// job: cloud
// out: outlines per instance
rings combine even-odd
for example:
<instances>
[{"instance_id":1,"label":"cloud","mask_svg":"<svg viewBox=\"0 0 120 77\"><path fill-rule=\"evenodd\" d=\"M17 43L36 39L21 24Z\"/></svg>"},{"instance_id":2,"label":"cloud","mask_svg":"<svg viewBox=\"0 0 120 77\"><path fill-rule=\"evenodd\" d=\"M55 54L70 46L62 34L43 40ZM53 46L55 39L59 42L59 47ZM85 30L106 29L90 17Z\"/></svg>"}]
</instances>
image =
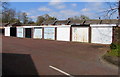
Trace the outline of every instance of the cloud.
<instances>
[{"instance_id":1,"label":"cloud","mask_svg":"<svg viewBox=\"0 0 120 77\"><path fill-rule=\"evenodd\" d=\"M52 0L49 2L62 2L64 0Z\"/></svg>"},{"instance_id":2,"label":"cloud","mask_svg":"<svg viewBox=\"0 0 120 77\"><path fill-rule=\"evenodd\" d=\"M74 3L70 5L74 6L72 7L76 7L78 5Z\"/></svg>"},{"instance_id":3,"label":"cloud","mask_svg":"<svg viewBox=\"0 0 120 77\"><path fill-rule=\"evenodd\" d=\"M80 11L85 12L87 12L91 10L87 8L84 8Z\"/></svg>"},{"instance_id":4,"label":"cloud","mask_svg":"<svg viewBox=\"0 0 120 77\"><path fill-rule=\"evenodd\" d=\"M32 14L27 12L26 11L27 15L31 15Z\"/></svg>"},{"instance_id":5,"label":"cloud","mask_svg":"<svg viewBox=\"0 0 120 77\"><path fill-rule=\"evenodd\" d=\"M30 16L30 18L35 19L38 17L36 16Z\"/></svg>"},{"instance_id":6,"label":"cloud","mask_svg":"<svg viewBox=\"0 0 120 77\"><path fill-rule=\"evenodd\" d=\"M64 5L59 5L55 7L58 9L63 9L67 7Z\"/></svg>"},{"instance_id":7,"label":"cloud","mask_svg":"<svg viewBox=\"0 0 120 77\"><path fill-rule=\"evenodd\" d=\"M63 19L61 20L66 19L70 17L76 16L80 16L80 12L79 11L69 10L63 10L59 11L55 12L55 11L48 14L51 16L55 17L59 19Z\"/></svg>"},{"instance_id":8,"label":"cloud","mask_svg":"<svg viewBox=\"0 0 120 77\"><path fill-rule=\"evenodd\" d=\"M104 9L102 7L104 6L105 7L103 4L103 2L89 2L85 4L85 8L84 8L80 10L81 14L82 14L89 17L90 18L98 18L99 16L98 12L99 13Z\"/></svg>"},{"instance_id":9,"label":"cloud","mask_svg":"<svg viewBox=\"0 0 120 77\"><path fill-rule=\"evenodd\" d=\"M41 7L43 8L38 8L39 11L47 12L51 11L51 9L46 7Z\"/></svg>"},{"instance_id":10,"label":"cloud","mask_svg":"<svg viewBox=\"0 0 120 77\"><path fill-rule=\"evenodd\" d=\"M72 10L63 10L59 12L67 16L75 16L80 14L80 12Z\"/></svg>"},{"instance_id":11,"label":"cloud","mask_svg":"<svg viewBox=\"0 0 120 77\"><path fill-rule=\"evenodd\" d=\"M58 1L63 2L117 2L119 0L2 0L2 2L60 2Z\"/></svg>"},{"instance_id":12,"label":"cloud","mask_svg":"<svg viewBox=\"0 0 120 77\"><path fill-rule=\"evenodd\" d=\"M34 15L36 16L28 16L34 21L36 21L38 16L39 15Z\"/></svg>"},{"instance_id":13,"label":"cloud","mask_svg":"<svg viewBox=\"0 0 120 77\"><path fill-rule=\"evenodd\" d=\"M49 5L55 7L53 8L62 9L66 8L66 6L63 2L49 2Z\"/></svg>"}]
</instances>

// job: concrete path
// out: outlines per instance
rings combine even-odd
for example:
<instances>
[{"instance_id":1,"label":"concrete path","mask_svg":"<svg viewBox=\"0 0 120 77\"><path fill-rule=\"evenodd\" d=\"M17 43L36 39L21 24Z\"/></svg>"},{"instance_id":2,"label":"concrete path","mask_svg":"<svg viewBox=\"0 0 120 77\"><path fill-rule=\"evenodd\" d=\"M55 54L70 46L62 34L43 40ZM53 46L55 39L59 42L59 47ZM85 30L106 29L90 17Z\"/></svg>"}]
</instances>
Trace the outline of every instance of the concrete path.
<instances>
[{"instance_id":1,"label":"concrete path","mask_svg":"<svg viewBox=\"0 0 120 77\"><path fill-rule=\"evenodd\" d=\"M21 39L23 38L7 37L3 37L2 43L4 44L2 46L3 50L3 66L4 74L11 74L32 75L67 75L67 74L71 76L72 75L117 75L119 70L109 66L108 66L103 63L100 62L99 57L105 53L108 49L108 47L107 45L103 45L84 43L66 42L55 41L45 40L25 39L27 38Z\"/></svg>"}]
</instances>

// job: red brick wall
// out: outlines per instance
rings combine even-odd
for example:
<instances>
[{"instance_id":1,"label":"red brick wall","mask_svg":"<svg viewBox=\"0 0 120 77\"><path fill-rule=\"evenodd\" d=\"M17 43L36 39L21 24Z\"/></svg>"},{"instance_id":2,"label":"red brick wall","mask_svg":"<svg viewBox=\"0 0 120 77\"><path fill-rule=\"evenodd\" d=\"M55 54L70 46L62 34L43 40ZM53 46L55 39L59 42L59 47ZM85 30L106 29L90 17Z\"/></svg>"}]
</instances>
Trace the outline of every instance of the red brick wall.
<instances>
[{"instance_id":1,"label":"red brick wall","mask_svg":"<svg viewBox=\"0 0 120 77\"><path fill-rule=\"evenodd\" d=\"M113 43L116 43L120 44L120 27L114 27L113 32Z\"/></svg>"}]
</instances>

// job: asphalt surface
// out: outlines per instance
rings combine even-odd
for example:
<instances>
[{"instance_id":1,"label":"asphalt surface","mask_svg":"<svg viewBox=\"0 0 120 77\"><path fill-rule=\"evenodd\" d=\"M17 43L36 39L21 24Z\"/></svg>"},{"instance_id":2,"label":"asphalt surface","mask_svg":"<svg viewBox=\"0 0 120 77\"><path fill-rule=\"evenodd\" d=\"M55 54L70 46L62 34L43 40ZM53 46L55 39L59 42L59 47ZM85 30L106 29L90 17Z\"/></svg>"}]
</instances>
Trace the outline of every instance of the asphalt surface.
<instances>
[{"instance_id":1,"label":"asphalt surface","mask_svg":"<svg viewBox=\"0 0 120 77\"><path fill-rule=\"evenodd\" d=\"M19 75L64 75L64 74L54 69L50 68L50 66L53 66L71 75L117 75L119 70L109 66L108 66L100 61L99 58L102 55L108 50L108 45L93 44L85 43L67 42L58 41L42 40L30 39L26 38L22 39L23 38L9 37L2 37L2 44L3 62L3 75L12 75L10 74Z\"/></svg>"}]
</instances>

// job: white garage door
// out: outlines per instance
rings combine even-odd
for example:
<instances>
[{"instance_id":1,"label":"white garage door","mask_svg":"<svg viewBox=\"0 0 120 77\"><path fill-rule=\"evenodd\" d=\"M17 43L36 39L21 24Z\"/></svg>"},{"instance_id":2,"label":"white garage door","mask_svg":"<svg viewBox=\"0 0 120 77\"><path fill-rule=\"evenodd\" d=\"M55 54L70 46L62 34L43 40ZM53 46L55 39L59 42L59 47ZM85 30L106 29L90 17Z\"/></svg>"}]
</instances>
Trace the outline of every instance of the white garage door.
<instances>
[{"instance_id":1,"label":"white garage door","mask_svg":"<svg viewBox=\"0 0 120 77\"><path fill-rule=\"evenodd\" d=\"M41 39L42 37L42 28L34 28L34 31L33 38Z\"/></svg>"},{"instance_id":2,"label":"white garage door","mask_svg":"<svg viewBox=\"0 0 120 77\"><path fill-rule=\"evenodd\" d=\"M5 36L10 36L10 27L5 27Z\"/></svg>"},{"instance_id":3,"label":"white garage door","mask_svg":"<svg viewBox=\"0 0 120 77\"><path fill-rule=\"evenodd\" d=\"M70 41L70 27L57 27L57 40L66 41Z\"/></svg>"},{"instance_id":4,"label":"white garage door","mask_svg":"<svg viewBox=\"0 0 120 77\"><path fill-rule=\"evenodd\" d=\"M24 37L24 34L23 27L17 27L17 37L22 37L20 38Z\"/></svg>"},{"instance_id":5,"label":"white garage door","mask_svg":"<svg viewBox=\"0 0 120 77\"><path fill-rule=\"evenodd\" d=\"M88 37L89 33L88 34L89 27L73 27L72 30L72 41L84 42L88 42L89 38L89 35Z\"/></svg>"},{"instance_id":6,"label":"white garage door","mask_svg":"<svg viewBox=\"0 0 120 77\"><path fill-rule=\"evenodd\" d=\"M44 28L44 39L49 39L54 40L55 38L55 28Z\"/></svg>"},{"instance_id":7,"label":"white garage door","mask_svg":"<svg viewBox=\"0 0 120 77\"><path fill-rule=\"evenodd\" d=\"M92 27L92 41L90 42L94 43L107 44L111 44L112 42L112 27Z\"/></svg>"}]
</instances>

